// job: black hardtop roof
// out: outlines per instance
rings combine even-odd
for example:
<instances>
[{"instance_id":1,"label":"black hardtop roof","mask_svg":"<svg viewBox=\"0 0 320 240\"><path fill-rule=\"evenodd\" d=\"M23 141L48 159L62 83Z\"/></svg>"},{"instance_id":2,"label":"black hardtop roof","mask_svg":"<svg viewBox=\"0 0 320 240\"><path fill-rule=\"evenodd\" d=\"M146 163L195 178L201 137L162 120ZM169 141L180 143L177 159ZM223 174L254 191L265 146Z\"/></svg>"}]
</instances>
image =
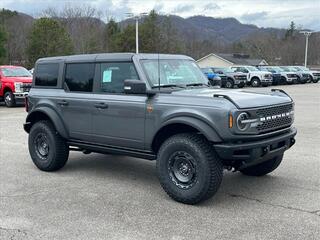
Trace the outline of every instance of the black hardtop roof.
<instances>
[{"instance_id":1,"label":"black hardtop roof","mask_svg":"<svg viewBox=\"0 0 320 240\"><path fill-rule=\"evenodd\" d=\"M70 62L68 63L75 62L85 62L106 61L131 61L133 57L135 57L139 59L158 59L158 57L161 59L186 59L193 60L193 59L189 57L184 55L168 54L146 53L137 54L133 53L101 53L97 54L85 54L75 55L63 56L51 57L41 58L37 60L37 63L52 62Z\"/></svg>"}]
</instances>

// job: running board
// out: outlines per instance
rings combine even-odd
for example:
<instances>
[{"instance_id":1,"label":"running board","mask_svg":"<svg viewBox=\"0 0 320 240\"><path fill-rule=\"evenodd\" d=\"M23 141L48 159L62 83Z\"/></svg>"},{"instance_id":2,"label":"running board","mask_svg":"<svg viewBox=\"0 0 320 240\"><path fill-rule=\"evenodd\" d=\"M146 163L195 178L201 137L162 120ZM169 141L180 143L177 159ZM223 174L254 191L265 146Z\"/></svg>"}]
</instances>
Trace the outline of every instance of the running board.
<instances>
[{"instance_id":1,"label":"running board","mask_svg":"<svg viewBox=\"0 0 320 240\"><path fill-rule=\"evenodd\" d=\"M157 156L153 152L141 151L133 149L124 148L120 148L111 146L103 145L98 145L90 143L78 141L68 141L69 146L77 147L82 150L85 150L98 153L109 154L113 154L129 156L133 157L146 159L149 160L156 160ZM70 148L70 150L73 150L78 151L73 148Z\"/></svg>"}]
</instances>

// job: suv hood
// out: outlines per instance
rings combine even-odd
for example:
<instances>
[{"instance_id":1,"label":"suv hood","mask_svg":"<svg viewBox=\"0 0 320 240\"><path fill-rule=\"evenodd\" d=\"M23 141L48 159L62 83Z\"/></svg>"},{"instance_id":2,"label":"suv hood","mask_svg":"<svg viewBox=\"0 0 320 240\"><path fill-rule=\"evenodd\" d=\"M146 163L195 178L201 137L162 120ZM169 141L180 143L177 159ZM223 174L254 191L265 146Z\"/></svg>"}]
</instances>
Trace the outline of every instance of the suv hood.
<instances>
[{"instance_id":1,"label":"suv hood","mask_svg":"<svg viewBox=\"0 0 320 240\"><path fill-rule=\"evenodd\" d=\"M229 98L236 104L237 104L240 109L260 107L280 104L287 103L292 101L290 97L284 93L278 91L274 92L264 90L259 92L257 91L253 92L246 90L230 90L207 88L200 88L196 89L188 89L177 91L172 92L173 95L179 95L193 97L207 97L213 99L215 94L223 95Z\"/></svg>"},{"instance_id":2,"label":"suv hood","mask_svg":"<svg viewBox=\"0 0 320 240\"><path fill-rule=\"evenodd\" d=\"M4 77L3 76L2 81L7 82L15 82L28 83L32 83L32 77Z\"/></svg>"}]
</instances>

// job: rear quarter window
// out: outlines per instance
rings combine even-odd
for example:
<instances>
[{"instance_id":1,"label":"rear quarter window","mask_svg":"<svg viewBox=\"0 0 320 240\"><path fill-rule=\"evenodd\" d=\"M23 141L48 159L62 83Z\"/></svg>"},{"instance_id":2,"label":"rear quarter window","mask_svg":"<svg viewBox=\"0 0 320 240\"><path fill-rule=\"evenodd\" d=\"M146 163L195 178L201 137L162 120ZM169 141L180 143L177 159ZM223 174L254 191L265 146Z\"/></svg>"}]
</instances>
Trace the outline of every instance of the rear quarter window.
<instances>
[{"instance_id":1,"label":"rear quarter window","mask_svg":"<svg viewBox=\"0 0 320 240\"><path fill-rule=\"evenodd\" d=\"M35 76L35 86L48 86L52 87L57 86L59 70L59 64L57 63L45 63L43 64L38 64L36 69Z\"/></svg>"}]
</instances>

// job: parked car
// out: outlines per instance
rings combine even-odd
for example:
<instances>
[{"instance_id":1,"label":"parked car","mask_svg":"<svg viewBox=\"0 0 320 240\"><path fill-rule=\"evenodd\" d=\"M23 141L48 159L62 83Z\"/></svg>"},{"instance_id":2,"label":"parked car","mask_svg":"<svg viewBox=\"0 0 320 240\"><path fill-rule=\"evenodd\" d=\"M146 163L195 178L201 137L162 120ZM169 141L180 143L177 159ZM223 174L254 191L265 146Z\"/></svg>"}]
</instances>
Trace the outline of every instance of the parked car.
<instances>
[{"instance_id":1,"label":"parked car","mask_svg":"<svg viewBox=\"0 0 320 240\"><path fill-rule=\"evenodd\" d=\"M25 97L29 91L31 87L32 80L32 76L30 72L26 69L20 66L0 66L0 101L4 101L7 107L13 107L19 103L23 103Z\"/></svg>"},{"instance_id":2,"label":"parked car","mask_svg":"<svg viewBox=\"0 0 320 240\"><path fill-rule=\"evenodd\" d=\"M222 80L220 76L218 75L220 74L215 73L211 68L207 67L208 68L201 68L201 70L208 79L210 83L211 86L222 86Z\"/></svg>"},{"instance_id":3,"label":"parked car","mask_svg":"<svg viewBox=\"0 0 320 240\"><path fill-rule=\"evenodd\" d=\"M222 81L222 87L231 88L232 88L235 86L237 86L239 88L243 88L245 85L247 81L247 75L242 73L235 72L233 69L227 68L222 68L212 67L211 69L221 77Z\"/></svg>"},{"instance_id":4,"label":"parked car","mask_svg":"<svg viewBox=\"0 0 320 240\"><path fill-rule=\"evenodd\" d=\"M262 71L269 72L273 73L272 74L272 85L277 85L281 84L282 80L282 76L280 71L276 68L274 68L270 66L258 66L257 68Z\"/></svg>"},{"instance_id":5,"label":"parked car","mask_svg":"<svg viewBox=\"0 0 320 240\"><path fill-rule=\"evenodd\" d=\"M310 82L317 83L320 79L320 71L310 70L309 68L302 66L295 66L295 68L304 72L308 74L309 74L309 76Z\"/></svg>"},{"instance_id":6,"label":"parked car","mask_svg":"<svg viewBox=\"0 0 320 240\"><path fill-rule=\"evenodd\" d=\"M257 68L252 66L232 66L231 69L233 69L237 72L247 73L247 84L253 86L251 87L267 86L271 85L273 80L272 77L272 73L271 73L267 71L261 71Z\"/></svg>"},{"instance_id":7,"label":"parked car","mask_svg":"<svg viewBox=\"0 0 320 240\"><path fill-rule=\"evenodd\" d=\"M280 73L281 74L281 78L280 83L283 84L290 84L297 83L298 79L298 75L294 72L287 71L282 68L278 66L269 66L269 68L273 69L275 71Z\"/></svg>"},{"instance_id":8,"label":"parked car","mask_svg":"<svg viewBox=\"0 0 320 240\"><path fill-rule=\"evenodd\" d=\"M297 76L297 83L303 84L307 83L310 79L309 73L307 73L304 71L298 69L292 66L281 66L282 69L286 71L290 71L295 73Z\"/></svg>"},{"instance_id":9,"label":"parked car","mask_svg":"<svg viewBox=\"0 0 320 240\"><path fill-rule=\"evenodd\" d=\"M29 135L28 144L31 157L36 166L43 171L55 171L60 169L66 164L70 151L96 152L101 153L127 155L156 161L156 169L160 183L169 196L177 201L189 204L195 204L211 197L217 192L221 183L224 169L239 171L246 175L255 176L263 176L273 171L280 165L284 154L295 142L296 130L293 126L294 116L293 100L284 91L276 89L262 93L229 90L207 86L208 81L192 57L179 55L119 53L117 54L95 54L45 58L37 60L35 70L35 80L28 96L26 106L28 113L24 128Z\"/></svg>"}]
</instances>

